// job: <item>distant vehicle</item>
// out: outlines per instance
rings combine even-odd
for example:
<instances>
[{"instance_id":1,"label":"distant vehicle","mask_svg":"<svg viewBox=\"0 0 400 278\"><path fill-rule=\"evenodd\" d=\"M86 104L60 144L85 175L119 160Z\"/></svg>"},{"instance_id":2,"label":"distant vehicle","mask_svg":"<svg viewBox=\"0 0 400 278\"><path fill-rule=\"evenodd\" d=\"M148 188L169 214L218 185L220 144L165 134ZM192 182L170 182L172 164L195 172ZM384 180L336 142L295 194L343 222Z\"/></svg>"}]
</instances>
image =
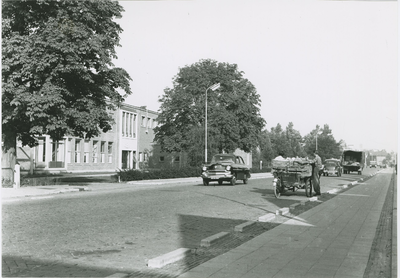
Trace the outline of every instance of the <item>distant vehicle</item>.
<instances>
[{"instance_id":1,"label":"distant vehicle","mask_svg":"<svg viewBox=\"0 0 400 278\"><path fill-rule=\"evenodd\" d=\"M342 168L340 160L332 158L333 159L327 159L324 161L323 174L325 176L334 175L341 176L342 172Z\"/></svg>"},{"instance_id":2,"label":"distant vehicle","mask_svg":"<svg viewBox=\"0 0 400 278\"><path fill-rule=\"evenodd\" d=\"M370 161L370 168L377 168L377 161Z\"/></svg>"},{"instance_id":3,"label":"distant vehicle","mask_svg":"<svg viewBox=\"0 0 400 278\"><path fill-rule=\"evenodd\" d=\"M364 152L360 151L352 150L344 150L342 156L342 161L343 173L345 174L349 174L352 172L357 172L360 176L364 167L365 160L365 156Z\"/></svg>"},{"instance_id":4,"label":"distant vehicle","mask_svg":"<svg viewBox=\"0 0 400 278\"><path fill-rule=\"evenodd\" d=\"M206 187L211 182L217 182L221 185L225 181L230 182L231 185L235 185L237 180L243 180L243 184L247 184L248 180L251 176L250 173L250 169L245 163L241 156L237 156L233 154L217 154L212 157L211 164L203 166L201 176L203 180L203 183Z\"/></svg>"}]
</instances>

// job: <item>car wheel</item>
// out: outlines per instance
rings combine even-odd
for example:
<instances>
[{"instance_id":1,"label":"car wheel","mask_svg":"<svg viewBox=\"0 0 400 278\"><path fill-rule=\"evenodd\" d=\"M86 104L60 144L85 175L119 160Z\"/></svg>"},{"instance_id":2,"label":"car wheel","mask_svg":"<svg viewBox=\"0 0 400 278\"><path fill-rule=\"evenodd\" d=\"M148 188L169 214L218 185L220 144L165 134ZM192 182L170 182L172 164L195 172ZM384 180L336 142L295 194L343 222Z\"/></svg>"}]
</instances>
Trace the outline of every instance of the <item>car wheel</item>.
<instances>
[{"instance_id":1,"label":"car wheel","mask_svg":"<svg viewBox=\"0 0 400 278\"><path fill-rule=\"evenodd\" d=\"M338 178L340 175L340 171L338 171L337 174Z\"/></svg>"},{"instance_id":2,"label":"car wheel","mask_svg":"<svg viewBox=\"0 0 400 278\"><path fill-rule=\"evenodd\" d=\"M281 182L279 178L278 177L276 184L276 186L274 186L274 194L276 198L279 198L281 196L281 192L280 190L281 186Z\"/></svg>"},{"instance_id":3,"label":"car wheel","mask_svg":"<svg viewBox=\"0 0 400 278\"><path fill-rule=\"evenodd\" d=\"M244 180L243 178L243 183L246 184L248 183L248 178L246 174Z\"/></svg>"},{"instance_id":4,"label":"car wheel","mask_svg":"<svg viewBox=\"0 0 400 278\"><path fill-rule=\"evenodd\" d=\"M209 181L205 180L203 180L203 184L204 186L208 186L209 185Z\"/></svg>"},{"instance_id":5,"label":"car wheel","mask_svg":"<svg viewBox=\"0 0 400 278\"><path fill-rule=\"evenodd\" d=\"M221 185L223 184L223 181L218 181L218 184Z\"/></svg>"},{"instance_id":6,"label":"car wheel","mask_svg":"<svg viewBox=\"0 0 400 278\"><path fill-rule=\"evenodd\" d=\"M230 183L232 186L236 184L236 177L234 174L233 177L231 179Z\"/></svg>"},{"instance_id":7,"label":"car wheel","mask_svg":"<svg viewBox=\"0 0 400 278\"><path fill-rule=\"evenodd\" d=\"M312 197L313 191L312 179L310 178L311 179L306 179L305 182L305 193L307 197Z\"/></svg>"}]
</instances>

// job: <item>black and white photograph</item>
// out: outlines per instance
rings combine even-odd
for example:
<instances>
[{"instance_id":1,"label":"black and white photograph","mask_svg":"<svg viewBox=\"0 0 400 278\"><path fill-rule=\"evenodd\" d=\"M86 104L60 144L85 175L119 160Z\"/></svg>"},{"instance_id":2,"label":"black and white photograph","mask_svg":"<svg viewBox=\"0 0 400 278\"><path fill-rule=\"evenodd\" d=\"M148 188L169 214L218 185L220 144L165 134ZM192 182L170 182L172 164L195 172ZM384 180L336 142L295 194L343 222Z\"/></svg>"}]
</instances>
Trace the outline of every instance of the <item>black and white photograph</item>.
<instances>
[{"instance_id":1,"label":"black and white photograph","mask_svg":"<svg viewBox=\"0 0 400 278\"><path fill-rule=\"evenodd\" d=\"M397 237L397 166L399 141L399 33L397 1L332 0L214 0L3 0L1 4L2 52L2 121L1 192L2 254L1 277L233 278L398 278Z\"/></svg>"}]
</instances>

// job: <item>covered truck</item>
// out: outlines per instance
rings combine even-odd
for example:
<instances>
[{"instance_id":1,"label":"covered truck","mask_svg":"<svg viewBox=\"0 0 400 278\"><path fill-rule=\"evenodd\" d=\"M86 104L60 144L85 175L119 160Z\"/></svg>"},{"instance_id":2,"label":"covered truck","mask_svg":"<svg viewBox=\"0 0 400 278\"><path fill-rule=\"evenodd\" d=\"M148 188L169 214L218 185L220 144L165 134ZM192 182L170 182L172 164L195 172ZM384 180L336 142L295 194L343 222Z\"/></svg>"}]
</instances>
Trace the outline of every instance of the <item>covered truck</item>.
<instances>
[{"instance_id":1,"label":"covered truck","mask_svg":"<svg viewBox=\"0 0 400 278\"><path fill-rule=\"evenodd\" d=\"M348 174L352 172L357 172L360 176L364 167L365 159L365 155L363 151L351 150L344 150L342 156L342 162L343 172L344 174Z\"/></svg>"}]
</instances>

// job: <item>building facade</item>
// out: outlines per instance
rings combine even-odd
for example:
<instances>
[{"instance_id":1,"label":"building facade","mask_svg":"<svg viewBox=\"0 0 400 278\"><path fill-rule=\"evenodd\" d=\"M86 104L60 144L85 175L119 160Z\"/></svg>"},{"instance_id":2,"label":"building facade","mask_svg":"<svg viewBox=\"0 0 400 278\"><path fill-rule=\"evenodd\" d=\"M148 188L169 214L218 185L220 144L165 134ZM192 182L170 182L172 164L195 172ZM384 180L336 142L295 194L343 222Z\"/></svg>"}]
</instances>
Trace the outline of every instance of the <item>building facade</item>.
<instances>
[{"instance_id":1,"label":"building facade","mask_svg":"<svg viewBox=\"0 0 400 278\"><path fill-rule=\"evenodd\" d=\"M162 153L160 147L154 141L155 136L154 129L157 125L158 112L149 110L145 107L139 107L127 104L122 104L117 110L110 112L115 122L111 130L96 137L90 138L80 138L66 135L61 141L54 141L47 135L37 137L38 145L32 148L25 146L17 145L17 161L20 165L21 173L52 173L69 172L73 173L86 172L115 172L125 169L140 169L174 167L181 167L188 164L185 153ZM236 149L235 154L242 156L248 166L252 166L252 155Z\"/></svg>"},{"instance_id":2,"label":"building facade","mask_svg":"<svg viewBox=\"0 0 400 278\"><path fill-rule=\"evenodd\" d=\"M138 107L127 104L123 104L115 111L111 111L115 122L111 130L96 137L88 139L69 136L65 136L63 140L57 141L53 141L48 135L37 137L38 144L35 148L24 147L17 144L17 162L20 164L22 173L57 172L114 172L120 169L138 169L141 165L146 165L152 150L154 135L153 129L157 124L156 120L158 113L147 109L144 107Z\"/></svg>"}]
</instances>

